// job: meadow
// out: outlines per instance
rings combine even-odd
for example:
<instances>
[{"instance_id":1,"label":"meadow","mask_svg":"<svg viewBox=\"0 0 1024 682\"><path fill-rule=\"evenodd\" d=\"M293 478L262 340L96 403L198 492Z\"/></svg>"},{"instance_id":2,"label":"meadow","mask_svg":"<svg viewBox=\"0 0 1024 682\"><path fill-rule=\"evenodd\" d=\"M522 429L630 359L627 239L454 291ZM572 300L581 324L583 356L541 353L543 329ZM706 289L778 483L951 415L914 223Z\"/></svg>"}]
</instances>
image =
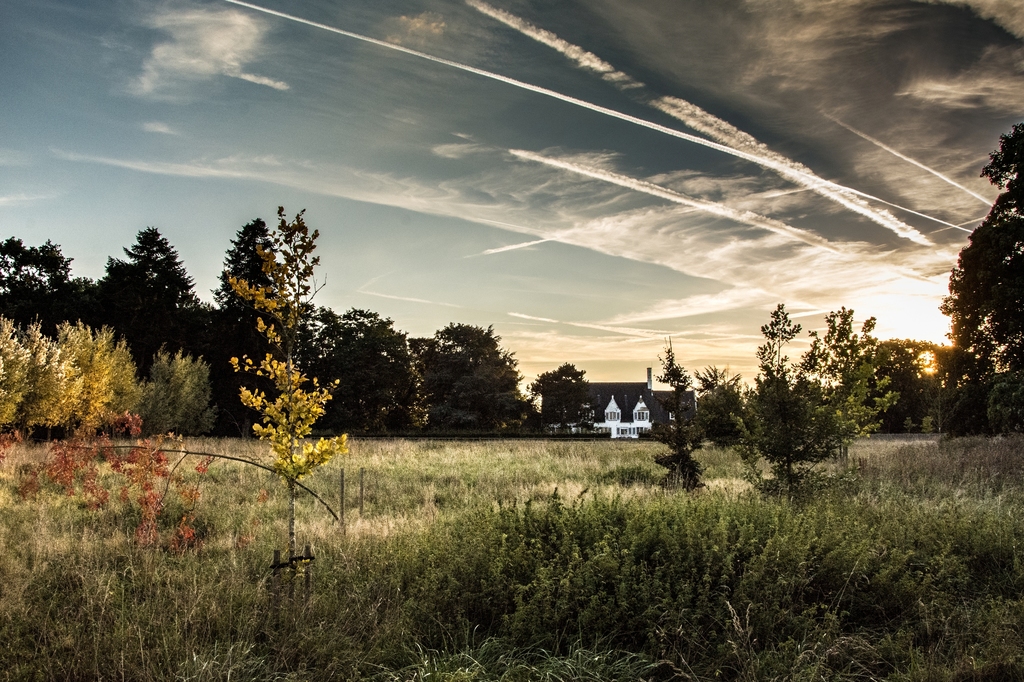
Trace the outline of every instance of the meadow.
<instances>
[{"instance_id":1,"label":"meadow","mask_svg":"<svg viewBox=\"0 0 1024 682\"><path fill-rule=\"evenodd\" d=\"M114 494L100 510L44 481L37 493L23 499L24 478L48 453L43 445L17 445L0 467L0 678L14 680L673 680L1024 680L1024 438L902 442L868 439L853 444L848 461L825 464L820 480L801 499L764 498L751 489L738 456L726 449L699 450L707 486L694 494L662 488L653 456L662 446L648 442L355 440L350 452L303 481L337 510L341 467L346 471L347 497L344 529L308 494L298 498L299 544L311 543L315 554L311 597L276 598L270 587L272 551L285 547L287 491L270 472L218 460L202 475L181 464L202 491L193 511L197 544L181 549L167 543L189 502L168 494L160 520L161 540L153 547L136 544L139 510ZM268 456L258 441L194 439L187 448L260 460ZM358 513L358 471L365 468L364 512Z\"/></svg>"}]
</instances>

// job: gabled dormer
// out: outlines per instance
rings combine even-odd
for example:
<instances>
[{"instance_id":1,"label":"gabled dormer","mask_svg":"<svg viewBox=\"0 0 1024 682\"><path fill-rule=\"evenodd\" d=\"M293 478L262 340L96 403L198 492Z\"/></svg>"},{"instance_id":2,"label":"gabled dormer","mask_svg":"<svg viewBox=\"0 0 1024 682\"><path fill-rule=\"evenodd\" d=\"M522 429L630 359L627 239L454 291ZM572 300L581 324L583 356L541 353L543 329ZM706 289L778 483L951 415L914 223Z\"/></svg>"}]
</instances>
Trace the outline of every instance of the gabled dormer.
<instances>
[{"instance_id":1,"label":"gabled dormer","mask_svg":"<svg viewBox=\"0 0 1024 682\"><path fill-rule=\"evenodd\" d=\"M618 422L621 418L621 413L613 395L605 410L605 422Z\"/></svg>"},{"instance_id":2,"label":"gabled dormer","mask_svg":"<svg viewBox=\"0 0 1024 682\"><path fill-rule=\"evenodd\" d=\"M633 422L650 422L650 412L644 401L642 395L634 408L633 417Z\"/></svg>"}]
</instances>

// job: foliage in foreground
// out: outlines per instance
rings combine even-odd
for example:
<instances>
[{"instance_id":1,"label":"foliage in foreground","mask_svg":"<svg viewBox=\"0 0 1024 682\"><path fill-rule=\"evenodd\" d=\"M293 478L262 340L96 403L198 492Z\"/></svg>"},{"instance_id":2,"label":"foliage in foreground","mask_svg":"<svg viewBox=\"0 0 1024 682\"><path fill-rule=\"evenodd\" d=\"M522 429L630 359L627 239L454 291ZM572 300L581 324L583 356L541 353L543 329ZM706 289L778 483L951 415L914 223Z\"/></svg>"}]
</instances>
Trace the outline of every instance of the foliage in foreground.
<instances>
[{"instance_id":1,"label":"foliage in foreground","mask_svg":"<svg viewBox=\"0 0 1024 682\"><path fill-rule=\"evenodd\" d=\"M212 469L196 518L202 549L173 554L137 546L130 540L132 507L112 504L97 515L46 489L32 502L17 501L10 460L2 466L0 539L8 550L0 559L0 670L5 678L93 679L101 675L137 679L429 679L468 680L585 679L878 679L913 680L1020 679L1024 674L1024 525L1020 441L969 442L903 448L884 453L854 451L861 473L806 504L711 492L666 495L657 487L594 488L597 492L537 496L497 505L472 494L430 522L399 522L407 513L423 520L425 507L406 507L356 522L345 539L331 526L318 527L315 591L311 603L276 609L266 590L267 562L280 534L284 493L270 492L265 474L217 464ZM412 456L439 459L437 472L448 472L444 490L465 489L479 476L471 459L452 469L443 445ZM550 466L564 462L563 477L588 466L573 447L555 443L534 455ZM497 445L477 449L493 473ZM430 504L443 492L436 477ZM569 490L566 480L546 479Z\"/></svg>"},{"instance_id":2,"label":"foliage in foreground","mask_svg":"<svg viewBox=\"0 0 1024 682\"><path fill-rule=\"evenodd\" d=\"M277 354L267 353L257 365L248 357L230 360L237 371L246 371L271 381L278 395L272 400L260 389L241 388L241 403L262 414L262 424L253 424L253 431L261 440L269 441L275 458L272 466L289 488L289 515L288 556L295 557L295 501L297 481L328 462L333 456L347 453L346 436L308 441L314 423L326 412L324 406L331 397L329 390L320 387L316 376L310 381L296 365L295 356L302 317L309 308L316 291L313 275L320 258L312 256L319 233L315 230L310 234L301 210L290 223L286 218L283 207L278 207L279 225L270 235L270 248L260 247L259 252L263 260L263 271L271 283L255 286L244 280L229 278L230 283L240 297L251 302L260 314L271 320L269 326L262 316L257 318L257 327Z\"/></svg>"}]
</instances>

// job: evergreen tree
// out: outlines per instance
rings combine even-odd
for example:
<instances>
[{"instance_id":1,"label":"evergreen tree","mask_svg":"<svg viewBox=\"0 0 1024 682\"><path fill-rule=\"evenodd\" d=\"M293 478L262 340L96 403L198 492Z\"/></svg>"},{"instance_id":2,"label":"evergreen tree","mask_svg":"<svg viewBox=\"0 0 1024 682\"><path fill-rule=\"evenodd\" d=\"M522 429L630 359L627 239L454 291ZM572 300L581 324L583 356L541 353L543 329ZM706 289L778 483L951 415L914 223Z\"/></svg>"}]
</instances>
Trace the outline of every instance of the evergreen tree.
<instances>
[{"instance_id":1,"label":"evergreen tree","mask_svg":"<svg viewBox=\"0 0 1024 682\"><path fill-rule=\"evenodd\" d=\"M149 227L139 232L135 244L125 249L126 260L108 258L105 276L99 282L99 296L106 322L124 336L133 355L143 363L142 371L147 371L158 350L165 346L173 351L201 349L210 311L200 303L193 290L193 280L187 273L175 250L156 228Z\"/></svg>"},{"instance_id":2,"label":"evergreen tree","mask_svg":"<svg viewBox=\"0 0 1024 682\"><path fill-rule=\"evenodd\" d=\"M213 293L217 308L213 315L212 333L204 355L210 365L211 391L212 400L217 407L217 419L213 431L219 435L249 437L252 433L252 426L259 418L259 413L240 403L238 397L243 384L255 385L266 391L273 385L264 378L251 376L247 379L233 370L230 363L230 358L245 355L255 358L262 358L271 348L264 335L258 331L257 324L260 314L250 301L245 300L235 292L230 283L231 278L252 283L256 287L270 286L271 278L263 271L264 260L259 253L272 247L269 229L263 219L256 218L238 230L225 255L224 266L219 278L220 284Z\"/></svg>"},{"instance_id":3,"label":"evergreen tree","mask_svg":"<svg viewBox=\"0 0 1024 682\"><path fill-rule=\"evenodd\" d=\"M665 483L682 485L686 490L694 490L703 486L700 480L703 468L693 457L693 452L700 447L705 437L698 419L686 417L694 411L692 380L685 368L677 363L670 342L662 359L662 374L657 377L658 381L669 386L671 390L666 397L659 397L659 402L672 418L668 424L657 424L653 429L653 438L669 447L669 452L655 457L655 462L669 470Z\"/></svg>"},{"instance_id":4,"label":"evergreen tree","mask_svg":"<svg viewBox=\"0 0 1024 682\"><path fill-rule=\"evenodd\" d=\"M748 419L743 423L744 433L741 445L741 453L753 473L758 460L763 457L771 467L774 478L770 481L763 481L754 474L763 489L792 495L798 492L812 465L833 455L842 442L842 429L836 410L825 403L822 386L785 355L785 347L801 332L801 326L791 322L782 303L772 312L770 322L760 328L766 342L757 351L760 371L750 397Z\"/></svg>"}]
</instances>

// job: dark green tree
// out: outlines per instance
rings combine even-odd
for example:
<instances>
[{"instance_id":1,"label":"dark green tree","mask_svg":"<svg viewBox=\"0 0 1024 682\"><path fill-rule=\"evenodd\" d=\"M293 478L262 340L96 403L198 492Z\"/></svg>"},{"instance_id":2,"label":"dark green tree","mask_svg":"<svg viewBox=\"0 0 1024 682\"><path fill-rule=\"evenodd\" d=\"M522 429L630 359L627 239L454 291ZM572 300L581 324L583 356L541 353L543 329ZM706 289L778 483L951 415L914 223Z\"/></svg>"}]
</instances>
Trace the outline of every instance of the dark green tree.
<instances>
[{"instance_id":1,"label":"dark green tree","mask_svg":"<svg viewBox=\"0 0 1024 682\"><path fill-rule=\"evenodd\" d=\"M260 377L243 375L234 371L229 358L245 356L262 359L271 349L264 335L257 331L257 319L260 315L253 305L236 294L230 284L229 278L251 282L255 286L270 286L271 279L263 270L263 260L259 250L271 248L270 232L264 220L256 218L238 230L226 253L218 287L213 293L217 307L213 316L213 329L205 355L210 364L212 400L218 407L214 434L248 437L252 434L252 424L260 418L257 412L240 403L238 398L241 387L254 385L265 391L270 391L271 383Z\"/></svg>"},{"instance_id":2,"label":"dark green tree","mask_svg":"<svg viewBox=\"0 0 1024 682\"><path fill-rule=\"evenodd\" d=\"M519 390L521 377L514 354L499 346L500 338L494 332L493 327L484 328L472 325L453 323L435 333L434 337L410 339L410 346L418 362L422 378L423 395L428 407L428 427L435 429L469 429L487 431L515 428L522 425L532 407Z\"/></svg>"},{"instance_id":3,"label":"dark green tree","mask_svg":"<svg viewBox=\"0 0 1024 682\"><path fill-rule=\"evenodd\" d=\"M148 435L174 433L188 436L206 434L211 428L215 419L215 410L210 404L209 366L202 360L196 360L179 352L172 357L162 350L156 354L150 372L150 380L143 385L138 412L143 421L143 434Z\"/></svg>"},{"instance_id":4,"label":"dark green tree","mask_svg":"<svg viewBox=\"0 0 1024 682\"><path fill-rule=\"evenodd\" d=\"M366 310L352 309L340 316L328 308L320 307L302 324L296 359L299 366L306 374L319 377L326 385L338 382L319 428L334 432L352 431L376 433L407 430L419 427L424 417L419 394L419 378L405 333L395 329L392 320Z\"/></svg>"},{"instance_id":5,"label":"dark green tree","mask_svg":"<svg viewBox=\"0 0 1024 682\"><path fill-rule=\"evenodd\" d=\"M939 388L938 365L939 345L930 342L900 339L891 339L878 342L876 371L878 376L888 379L886 393L890 390L898 394L898 399L879 416L881 424L879 430L884 433L930 432L938 428L938 408L937 404ZM878 389L872 389L872 396L878 397Z\"/></svg>"},{"instance_id":6,"label":"dark green tree","mask_svg":"<svg viewBox=\"0 0 1024 682\"><path fill-rule=\"evenodd\" d=\"M990 162L981 173L1004 191L999 196L985 221L970 235L968 246L961 250L957 265L952 272L949 285L950 295L944 300L942 311L951 318L951 338L955 346L972 354L978 361L968 379L975 382L995 371L1024 371L1024 269L1024 123L1014 125L1011 132L1001 136L999 149L990 155Z\"/></svg>"},{"instance_id":7,"label":"dark green tree","mask_svg":"<svg viewBox=\"0 0 1024 682\"><path fill-rule=\"evenodd\" d=\"M685 368L676 361L673 348L670 341L660 359L662 364L662 373L657 377L658 381L671 387L666 395L658 397L659 402L671 418L669 423L655 425L652 431L653 439L668 446L668 452L655 456L655 463L669 470L665 482L674 485L679 485L689 491L703 486L700 479L703 469L701 465L693 456L693 452L700 447L704 439L704 433L698 420L692 417L694 409L694 396L691 377Z\"/></svg>"},{"instance_id":8,"label":"dark green tree","mask_svg":"<svg viewBox=\"0 0 1024 682\"><path fill-rule=\"evenodd\" d=\"M772 312L770 322L760 328L766 342L757 350L760 372L750 397L748 418L744 423L744 434L741 445L741 453L751 470L755 471L758 460L763 457L770 465L773 475L772 481L758 481L764 490L792 495L797 493L813 465L832 456L842 442L842 429L835 409L826 405L821 385L784 355L785 347L801 332L801 326L791 322L782 303Z\"/></svg>"},{"instance_id":9,"label":"dark green tree","mask_svg":"<svg viewBox=\"0 0 1024 682\"><path fill-rule=\"evenodd\" d=\"M987 414L989 393L992 385L992 372L979 369L982 361L968 350L955 346L940 347L937 356L937 368L936 377L939 388L935 411L937 419L938 431L950 437L990 434Z\"/></svg>"},{"instance_id":10,"label":"dark green tree","mask_svg":"<svg viewBox=\"0 0 1024 682\"><path fill-rule=\"evenodd\" d=\"M565 363L556 369L539 374L536 379L529 387L530 393L541 400L541 421L547 427L554 427L559 430L568 431L574 427L581 428L589 428L593 422L593 410L590 403L589 383L585 376L585 371L577 369L573 364Z\"/></svg>"},{"instance_id":11,"label":"dark green tree","mask_svg":"<svg viewBox=\"0 0 1024 682\"><path fill-rule=\"evenodd\" d=\"M219 277L219 286L213 293L219 311L231 311L248 324L254 325L257 312L251 303L239 297L230 284L230 278L242 279L259 286L267 286L271 284L270 276L263 271L264 261L259 251L271 248L272 244L268 227L263 219L255 218L237 231L225 256L223 269Z\"/></svg>"},{"instance_id":12,"label":"dark green tree","mask_svg":"<svg viewBox=\"0 0 1024 682\"><path fill-rule=\"evenodd\" d=\"M989 217L1024 217L1024 176L1021 171L1024 167L1024 122L1013 125L1009 133L1001 135L999 148L990 154L990 162L983 168L981 176L988 178L994 185L1006 191L1001 193L994 204Z\"/></svg>"},{"instance_id":13,"label":"dark green tree","mask_svg":"<svg viewBox=\"0 0 1024 682\"><path fill-rule=\"evenodd\" d=\"M744 401L742 379L740 375L730 375L727 369L710 366L702 370L696 370L695 375L697 382L697 403L696 418L705 439L720 447L730 447L739 443L742 436L740 425L744 420L746 409Z\"/></svg>"},{"instance_id":14,"label":"dark green tree","mask_svg":"<svg viewBox=\"0 0 1024 682\"><path fill-rule=\"evenodd\" d=\"M987 416L990 427L995 433L1019 433L1024 432L1024 372L998 374L993 380L991 389L988 396Z\"/></svg>"},{"instance_id":15,"label":"dark green tree","mask_svg":"<svg viewBox=\"0 0 1024 682\"><path fill-rule=\"evenodd\" d=\"M939 403L944 430L951 435L968 435L974 433L998 433L1006 429L1012 430L1016 384L1024 369L1024 258L1024 122L1000 137L1000 144L981 174L1002 190L987 217L969 237L969 244L960 252L957 265L952 272L949 285L950 295L944 300L941 310L951 318L951 338L954 348L941 361L942 392ZM999 393L992 395L995 386L1000 386Z\"/></svg>"},{"instance_id":16,"label":"dark green tree","mask_svg":"<svg viewBox=\"0 0 1024 682\"><path fill-rule=\"evenodd\" d=\"M108 258L105 275L99 282L99 298L105 322L125 338L143 373L147 373L157 351L164 347L171 353L181 350L196 355L201 354L210 319L210 309L202 304L194 293L193 282L175 250L156 228L149 227L139 231L135 244L125 249L126 260Z\"/></svg>"},{"instance_id":17,"label":"dark green tree","mask_svg":"<svg viewBox=\"0 0 1024 682\"><path fill-rule=\"evenodd\" d=\"M59 246L48 240L40 246L25 246L22 240L12 237L0 244L0 314L24 327L38 321L44 334L54 335L59 324L65 321L94 323L96 304L96 285L88 278L71 278L71 258L64 257Z\"/></svg>"},{"instance_id":18,"label":"dark green tree","mask_svg":"<svg viewBox=\"0 0 1024 682\"><path fill-rule=\"evenodd\" d=\"M856 438L871 433L880 426L879 415L898 399L898 394L888 390L889 379L876 373L878 358L878 340L871 335L876 323L875 317L868 318L863 324L860 335L853 332L854 310L843 308L825 315L826 329L824 339L815 331L810 332L812 342L810 348L800 360L800 373L820 387L824 403L836 413L840 427L841 446L844 456L847 446Z\"/></svg>"}]
</instances>

